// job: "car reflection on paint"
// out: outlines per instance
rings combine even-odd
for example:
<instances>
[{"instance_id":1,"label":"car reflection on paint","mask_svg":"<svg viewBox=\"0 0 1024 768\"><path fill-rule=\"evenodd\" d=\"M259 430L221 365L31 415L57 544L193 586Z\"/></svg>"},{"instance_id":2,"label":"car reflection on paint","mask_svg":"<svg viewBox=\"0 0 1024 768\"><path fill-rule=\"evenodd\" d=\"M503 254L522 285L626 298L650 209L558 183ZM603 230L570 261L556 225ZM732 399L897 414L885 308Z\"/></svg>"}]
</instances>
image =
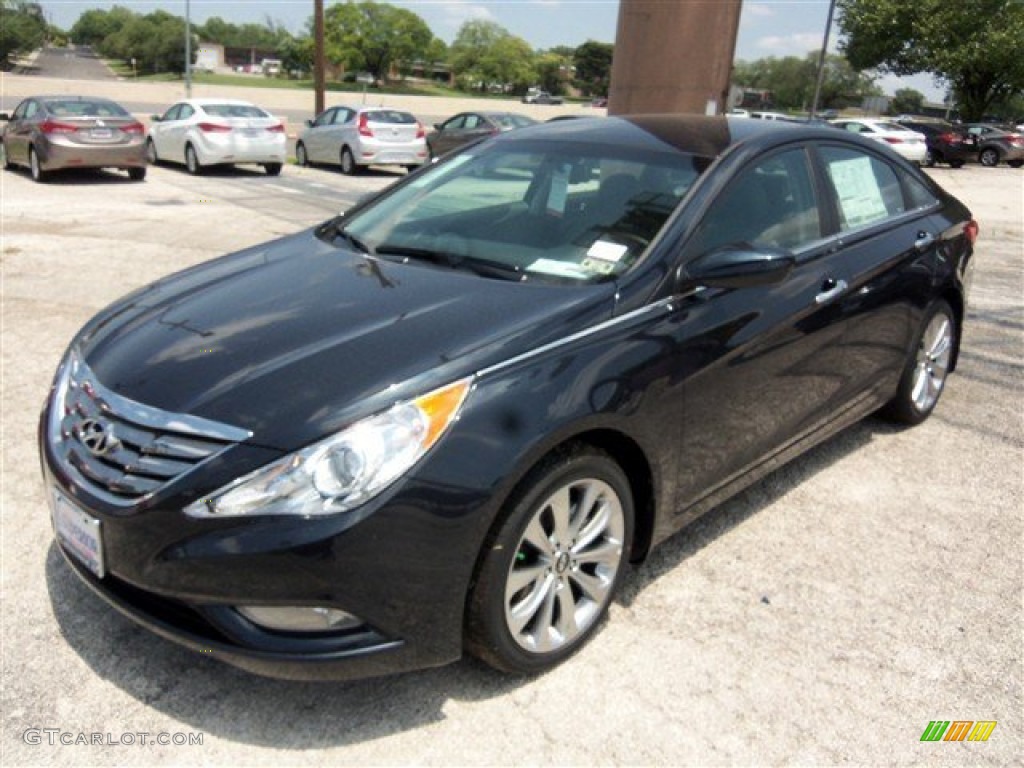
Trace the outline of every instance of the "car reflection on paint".
<instances>
[{"instance_id":1,"label":"car reflection on paint","mask_svg":"<svg viewBox=\"0 0 1024 768\"><path fill-rule=\"evenodd\" d=\"M643 561L654 546L742 488L869 413L916 425L932 413L957 363L977 225L967 209L912 165L870 141L832 129L744 119L638 116L562 122L514 130L456 152L318 227L209 262L142 288L103 311L75 336L60 366L40 424L40 445L58 542L74 572L115 607L165 637L250 670L293 679L352 678L444 664L468 651L504 671L533 674L563 661L595 634L629 564Z\"/></svg>"}]
</instances>

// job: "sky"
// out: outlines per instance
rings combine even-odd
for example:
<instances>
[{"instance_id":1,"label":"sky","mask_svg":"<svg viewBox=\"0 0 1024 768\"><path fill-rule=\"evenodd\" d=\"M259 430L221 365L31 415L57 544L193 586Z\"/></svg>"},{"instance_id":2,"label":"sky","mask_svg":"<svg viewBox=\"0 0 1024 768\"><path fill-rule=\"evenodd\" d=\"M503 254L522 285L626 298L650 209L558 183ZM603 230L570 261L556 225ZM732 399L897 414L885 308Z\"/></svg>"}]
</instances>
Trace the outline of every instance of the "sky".
<instances>
[{"instance_id":1,"label":"sky","mask_svg":"<svg viewBox=\"0 0 1024 768\"><path fill-rule=\"evenodd\" d=\"M451 43L461 24L467 20L482 19L497 22L538 49L561 45L576 46L590 39L606 42L614 42L619 0L390 0L391 4L410 9L422 17L437 37ZM769 56L803 56L820 48L829 6L829 0L743 0L736 59L752 60ZM189 0L189 15L196 24L216 15L232 23L264 23L268 18L295 33L303 32L312 14L313 0ZM184 17L187 0L122 0L118 2L98 0L43 0L42 5L52 23L66 29L71 27L82 12L91 8L109 8L117 3L144 14L159 8ZM881 77L877 82L888 94L901 87L917 88L930 100L942 101L943 90L935 86L929 75L910 78ZM828 50L835 51L837 38L833 27ZM671 2L686 2L691 0L667 0Z\"/></svg>"}]
</instances>

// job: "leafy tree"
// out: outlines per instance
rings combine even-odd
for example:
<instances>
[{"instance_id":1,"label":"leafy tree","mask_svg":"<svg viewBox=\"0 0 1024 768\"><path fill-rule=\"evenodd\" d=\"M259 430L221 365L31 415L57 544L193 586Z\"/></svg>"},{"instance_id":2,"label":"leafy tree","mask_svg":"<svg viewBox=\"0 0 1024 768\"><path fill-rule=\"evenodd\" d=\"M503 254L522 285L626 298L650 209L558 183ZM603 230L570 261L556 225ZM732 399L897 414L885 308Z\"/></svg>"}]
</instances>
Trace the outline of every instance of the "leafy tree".
<instances>
[{"instance_id":1,"label":"leafy tree","mask_svg":"<svg viewBox=\"0 0 1024 768\"><path fill-rule=\"evenodd\" d=\"M41 46L45 38L47 27L42 10L38 3L4 1L0 3L0 65L6 68L12 55L29 52Z\"/></svg>"},{"instance_id":2,"label":"leafy tree","mask_svg":"<svg viewBox=\"0 0 1024 768\"><path fill-rule=\"evenodd\" d=\"M737 61L733 71L733 82L737 85L771 92L774 105L779 108L794 110L808 108L812 100L817 74L818 52L813 52L802 58L793 56L780 58L769 57L749 62ZM853 69L844 57L830 54L826 56L825 69L819 105L826 108L841 108L861 103L864 98L881 93L870 77Z\"/></svg>"},{"instance_id":3,"label":"leafy tree","mask_svg":"<svg viewBox=\"0 0 1024 768\"><path fill-rule=\"evenodd\" d=\"M561 94L564 90L565 75L569 72L572 65L572 48L568 56L550 50L536 55L534 62L534 67L537 77L537 81L541 88L553 94Z\"/></svg>"},{"instance_id":4,"label":"leafy tree","mask_svg":"<svg viewBox=\"0 0 1024 768\"><path fill-rule=\"evenodd\" d=\"M434 38L432 33L421 17L409 10L367 0L357 3L349 1L345 3L332 5L325 12L324 23L326 56L332 61L354 70L367 70L377 79L383 80L387 78L392 63L423 58Z\"/></svg>"},{"instance_id":5,"label":"leafy tree","mask_svg":"<svg viewBox=\"0 0 1024 768\"><path fill-rule=\"evenodd\" d=\"M587 95L594 96L607 96L609 88L614 46L610 44L589 40L576 48L573 55L576 72L576 86Z\"/></svg>"},{"instance_id":6,"label":"leafy tree","mask_svg":"<svg viewBox=\"0 0 1024 768\"><path fill-rule=\"evenodd\" d=\"M920 114L925 98L924 94L912 88L904 88L896 90L890 104L889 110L891 114Z\"/></svg>"},{"instance_id":7,"label":"leafy tree","mask_svg":"<svg viewBox=\"0 0 1024 768\"><path fill-rule=\"evenodd\" d=\"M135 14L116 32L106 37L99 46L100 52L106 56L123 60L135 59L140 71L152 73L165 72L183 73L184 69L185 51L185 23L183 18L161 11L156 11L145 16Z\"/></svg>"},{"instance_id":8,"label":"leafy tree","mask_svg":"<svg viewBox=\"0 0 1024 768\"><path fill-rule=\"evenodd\" d=\"M91 46L99 48L105 39L118 31L129 21L138 15L132 11L122 6L115 6L109 10L94 9L83 12L69 31L72 41L78 44Z\"/></svg>"},{"instance_id":9,"label":"leafy tree","mask_svg":"<svg viewBox=\"0 0 1024 768\"><path fill-rule=\"evenodd\" d=\"M962 115L967 120L981 119L991 106L1024 91L1024 59L1021 42L1024 38L1024 3L1016 0L915 0L838 0L841 45L853 66L862 69L877 67L897 75L909 75L927 72L951 84Z\"/></svg>"},{"instance_id":10,"label":"leafy tree","mask_svg":"<svg viewBox=\"0 0 1024 768\"><path fill-rule=\"evenodd\" d=\"M449 49L449 62L460 83L476 85L482 90L488 90L490 86L510 87L515 91L522 92L535 80L534 53L526 41L509 33L504 27L493 22L482 20L474 20L463 23Z\"/></svg>"},{"instance_id":11,"label":"leafy tree","mask_svg":"<svg viewBox=\"0 0 1024 768\"><path fill-rule=\"evenodd\" d=\"M312 71L315 57L315 48L313 39L309 36L295 38L290 37L279 45L277 50L282 62L282 71L291 78L293 72L306 73Z\"/></svg>"}]
</instances>

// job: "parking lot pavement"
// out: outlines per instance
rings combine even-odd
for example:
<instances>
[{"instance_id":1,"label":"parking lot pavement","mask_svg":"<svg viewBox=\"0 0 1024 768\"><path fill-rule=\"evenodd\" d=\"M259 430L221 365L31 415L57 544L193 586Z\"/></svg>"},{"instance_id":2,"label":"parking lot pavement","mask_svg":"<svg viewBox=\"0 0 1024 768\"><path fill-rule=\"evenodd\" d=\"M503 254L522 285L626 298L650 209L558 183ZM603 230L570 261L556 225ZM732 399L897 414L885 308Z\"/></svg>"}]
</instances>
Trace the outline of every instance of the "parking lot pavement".
<instances>
[{"instance_id":1,"label":"parking lot pavement","mask_svg":"<svg viewBox=\"0 0 1024 768\"><path fill-rule=\"evenodd\" d=\"M934 176L971 206L982 227L962 357L934 416L920 428L901 430L869 419L755 485L655 551L645 565L632 570L603 630L570 662L537 679L505 679L468 660L448 667L375 681L315 685L263 680L177 648L118 616L73 577L54 548L35 447L35 420L64 345L91 314L127 290L202 260L305 227L398 176L384 172L357 178L289 166L278 180L245 173L193 178L174 168L155 168L141 185L106 173L35 185L23 173L0 173L2 210L2 603L3 675L0 762L5 765L148 764L674 764L1019 764L1022 744L1022 543L1024 531L1024 252L1024 173L1005 168L936 170ZM986 743L920 742L931 720L993 720L999 723ZM201 733L202 744L139 746L162 735L173 741Z\"/></svg>"}]
</instances>

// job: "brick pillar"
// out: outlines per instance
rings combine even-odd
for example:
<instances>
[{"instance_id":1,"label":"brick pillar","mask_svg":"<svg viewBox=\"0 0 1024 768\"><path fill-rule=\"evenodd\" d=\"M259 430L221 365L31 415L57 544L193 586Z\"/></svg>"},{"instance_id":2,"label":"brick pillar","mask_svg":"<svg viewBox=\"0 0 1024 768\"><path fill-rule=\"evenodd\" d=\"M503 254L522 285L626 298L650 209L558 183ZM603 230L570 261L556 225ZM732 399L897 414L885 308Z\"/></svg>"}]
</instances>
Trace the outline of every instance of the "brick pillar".
<instances>
[{"instance_id":1,"label":"brick pillar","mask_svg":"<svg viewBox=\"0 0 1024 768\"><path fill-rule=\"evenodd\" d=\"M742 0L712 0L708 2L690 2L683 0L620 0L608 109L609 114L670 113L705 113L711 109L721 115L726 109Z\"/></svg>"}]
</instances>

